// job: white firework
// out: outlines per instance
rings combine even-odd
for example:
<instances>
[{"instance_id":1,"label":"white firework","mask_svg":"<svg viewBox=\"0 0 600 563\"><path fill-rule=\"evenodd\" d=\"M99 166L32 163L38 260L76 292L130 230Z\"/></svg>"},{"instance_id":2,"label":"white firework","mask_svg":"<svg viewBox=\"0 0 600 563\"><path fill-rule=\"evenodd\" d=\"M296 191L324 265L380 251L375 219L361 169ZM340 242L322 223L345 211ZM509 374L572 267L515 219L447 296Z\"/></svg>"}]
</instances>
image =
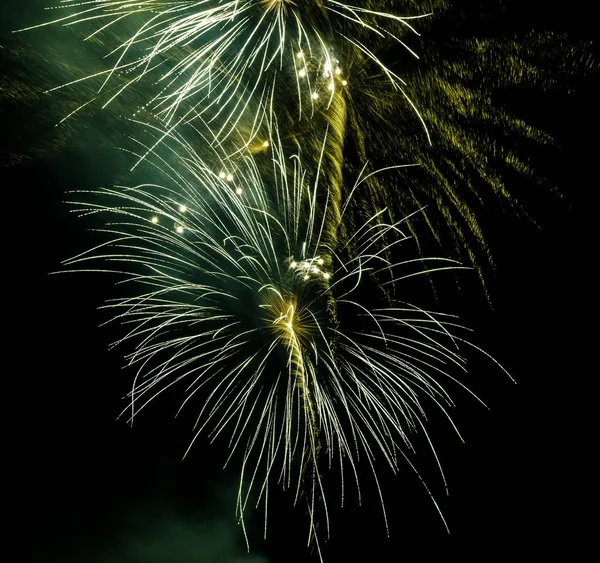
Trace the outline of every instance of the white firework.
<instances>
[{"instance_id":1,"label":"white firework","mask_svg":"<svg viewBox=\"0 0 600 563\"><path fill-rule=\"evenodd\" d=\"M176 385L184 389L183 405L195 403L198 414L192 445L201 433L213 440L227 435L232 459L239 459L241 466L237 509L241 522L249 504L264 502L266 522L269 489L275 482L305 501L310 515L309 542L319 543L315 533L316 503L321 504L328 524L327 496L320 477L332 464L338 466L343 489L349 472L360 494L360 482L366 467L378 484L376 464L383 459L395 473L406 463L410 466L411 434L418 431L427 436L424 401L438 406L445 414L452 403L443 383L456 380L453 374L466 369L458 344L466 344L455 318L381 297L378 308L371 305L382 286L427 272L460 268L456 262L439 258L391 261L407 238L402 231L403 221L389 221L383 208L353 233L341 233L343 215L364 177L350 190L340 218L328 213L331 198L325 179L304 169L299 154L285 155L276 126L270 136L271 161L245 153L232 160L211 147L203 158L178 134L170 133L160 149L148 153L153 144L139 141L141 155L165 180L164 184L142 184L131 187L115 186L76 196L78 212L105 215L107 242L67 261L68 270L118 271L132 291L106 306L129 330L119 343L132 343L127 364L137 367L128 411L132 419L166 389Z\"/></svg>"},{"instance_id":2,"label":"white firework","mask_svg":"<svg viewBox=\"0 0 600 563\"><path fill-rule=\"evenodd\" d=\"M226 139L243 119L252 123L246 139L249 143L261 127L260 117L266 108L281 110L284 104L294 108L298 120L309 118L317 111L327 110L336 94L348 86L349 77L346 68L356 56L372 62L388 79L393 88L404 92L404 81L353 31L368 32L372 38L396 41L417 57L399 35L399 29L417 34L410 21L424 16L404 17L333 0L93 0L86 1L64 0L54 9L68 12L63 16L28 29L54 24L92 26L87 37L107 43L109 66L104 70L69 82L60 88L92 79L101 79L97 97L103 96L104 107L129 88L137 89L147 101L142 105L172 128L200 117L214 122L213 131L218 140Z\"/></svg>"}]
</instances>

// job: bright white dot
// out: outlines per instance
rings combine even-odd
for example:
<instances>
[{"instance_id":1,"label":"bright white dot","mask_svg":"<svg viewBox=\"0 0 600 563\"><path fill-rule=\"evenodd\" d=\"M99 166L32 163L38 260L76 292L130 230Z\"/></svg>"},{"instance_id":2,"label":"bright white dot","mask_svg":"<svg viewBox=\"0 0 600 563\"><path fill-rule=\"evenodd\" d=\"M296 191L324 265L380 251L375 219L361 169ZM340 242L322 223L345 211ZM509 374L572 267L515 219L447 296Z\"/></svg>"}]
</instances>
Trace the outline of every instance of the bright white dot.
<instances>
[{"instance_id":1,"label":"bright white dot","mask_svg":"<svg viewBox=\"0 0 600 563\"><path fill-rule=\"evenodd\" d=\"M179 225L176 229L177 233L181 234L185 231L184 230L183 226Z\"/></svg>"},{"instance_id":2,"label":"bright white dot","mask_svg":"<svg viewBox=\"0 0 600 563\"><path fill-rule=\"evenodd\" d=\"M347 85L347 80L343 79L345 80L342 80L342 85L345 86Z\"/></svg>"},{"instance_id":3,"label":"bright white dot","mask_svg":"<svg viewBox=\"0 0 600 563\"><path fill-rule=\"evenodd\" d=\"M309 278L308 274L307 276L306 274L303 278L304 280L308 280Z\"/></svg>"},{"instance_id":4,"label":"bright white dot","mask_svg":"<svg viewBox=\"0 0 600 563\"><path fill-rule=\"evenodd\" d=\"M296 268L297 266L297 262L293 261L290 265L292 268Z\"/></svg>"},{"instance_id":5,"label":"bright white dot","mask_svg":"<svg viewBox=\"0 0 600 563\"><path fill-rule=\"evenodd\" d=\"M238 187L236 190L236 194L239 195L241 195L243 192L242 188Z\"/></svg>"},{"instance_id":6,"label":"bright white dot","mask_svg":"<svg viewBox=\"0 0 600 563\"><path fill-rule=\"evenodd\" d=\"M287 328L291 330L292 328L292 323L288 322L286 324Z\"/></svg>"},{"instance_id":7,"label":"bright white dot","mask_svg":"<svg viewBox=\"0 0 600 563\"><path fill-rule=\"evenodd\" d=\"M327 62L324 66L324 70L327 72L330 72L332 68L332 67L331 63Z\"/></svg>"},{"instance_id":8,"label":"bright white dot","mask_svg":"<svg viewBox=\"0 0 600 563\"><path fill-rule=\"evenodd\" d=\"M157 224L159 221L158 217L156 216L155 216L151 218L151 222L154 224Z\"/></svg>"},{"instance_id":9,"label":"bright white dot","mask_svg":"<svg viewBox=\"0 0 600 563\"><path fill-rule=\"evenodd\" d=\"M185 213L187 211L187 207L184 205L180 205L179 210L181 213Z\"/></svg>"},{"instance_id":10,"label":"bright white dot","mask_svg":"<svg viewBox=\"0 0 600 563\"><path fill-rule=\"evenodd\" d=\"M313 92L312 94L312 98L315 99L317 99L319 96L317 92Z\"/></svg>"},{"instance_id":11,"label":"bright white dot","mask_svg":"<svg viewBox=\"0 0 600 563\"><path fill-rule=\"evenodd\" d=\"M329 279L330 278L330 274L328 273L324 273L323 276L325 279Z\"/></svg>"},{"instance_id":12,"label":"bright white dot","mask_svg":"<svg viewBox=\"0 0 600 563\"><path fill-rule=\"evenodd\" d=\"M341 73L341 70L338 66L335 70L335 74L338 75L342 74Z\"/></svg>"},{"instance_id":13,"label":"bright white dot","mask_svg":"<svg viewBox=\"0 0 600 563\"><path fill-rule=\"evenodd\" d=\"M269 141L267 140L265 140L262 146L266 148L267 147L269 146Z\"/></svg>"},{"instance_id":14,"label":"bright white dot","mask_svg":"<svg viewBox=\"0 0 600 563\"><path fill-rule=\"evenodd\" d=\"M297 58L302 59L304 56L303 52L301 51L300 50L297 54Z\"/></svg>"},{"instance_id":15,"label":"bright white dot","mask_svg":"<svg viewBox=\"0 0 600 563\"><path fill-rule=\"evenodd\" d=\"M225 172L221 171L219 174L219 177L223 179L223 178L227 177L226 176Z\"/></svg>"},{"instance_id":16,"label":"bright white dot","mask_svg":"<svg viewBox=\"0 0 600 563\"><path fill-rule=\"evenodd\" d=\"M328 85L328 89L331 91L334 90L334 84L330 82Z\"/></svg>"},{"instance_id":17,"label":"bright white dot","mask_svg":"<svg viewBox=\"0 0 600 563\"><path fill-rule=\"evenodd\" d=\"M300 77L305 77L306 73L306 71L303 67L303 69L300 69L299 73L298 73Z\"/></svg>"},{"instance_id":18,"label":"bright white dot","mask_svg":"<svg viewBox=\"0 0 600 563\"><path fill-rule=\"evenodd\" d=\"M324 261L322 258L319 258L317 261L318 264L321 265L325 262Z\"/></svg>"},{"instance_id":19,"label":"bright white dot","mask_svg":"<svg viewBox=\"0 0 600 563\"><path fill-rule=\"evenodd\" d=\"M227 180L227 181L231 182L233 180L233 176L232 174L228 174L226 178Z\"/></svg>"}]
</instances>

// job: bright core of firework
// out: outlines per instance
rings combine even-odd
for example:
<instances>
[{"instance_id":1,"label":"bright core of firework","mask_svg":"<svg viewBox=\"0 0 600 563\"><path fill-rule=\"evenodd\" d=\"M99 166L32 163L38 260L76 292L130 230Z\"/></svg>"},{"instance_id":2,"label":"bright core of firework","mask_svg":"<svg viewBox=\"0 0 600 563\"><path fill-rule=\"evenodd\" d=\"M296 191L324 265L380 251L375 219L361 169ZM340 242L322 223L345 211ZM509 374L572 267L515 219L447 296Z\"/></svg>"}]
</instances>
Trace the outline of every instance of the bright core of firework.
<instances>
[{"instance_id":1,"label":"bright core of firework","mask_svg":"<svg viewBox=\"0 0 600 563\"><path fill-rule=\"evenodd\" d=\"M324 263L324 259L317 255L316 257L305 259L298 261L292 259L290 263L290 268L299 276L304 280L308 280L311 276L320 276L327 280L331 277L329 273L324 271L321 269Z\"/></svg>"}]
</instances>

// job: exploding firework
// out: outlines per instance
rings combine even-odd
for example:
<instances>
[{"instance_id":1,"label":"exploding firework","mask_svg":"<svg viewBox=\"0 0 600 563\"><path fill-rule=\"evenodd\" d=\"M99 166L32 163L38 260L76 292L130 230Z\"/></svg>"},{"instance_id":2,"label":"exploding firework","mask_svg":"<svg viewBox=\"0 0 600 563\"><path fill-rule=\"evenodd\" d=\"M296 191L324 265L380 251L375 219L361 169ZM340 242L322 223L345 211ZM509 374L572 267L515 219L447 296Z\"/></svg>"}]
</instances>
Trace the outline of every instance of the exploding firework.
<instances>
[{"instance_id":1,"label":"exploding firework","mask_svg":"<svg viewBox=\"0 0 600 563\"><path fill-rule=\"evenodd\" d=\"M304 168L299 154L285 155L276 127L271 134L269 171L249 152L233 160L211 149L203 159L181 136L173 134L144 160L166 179L166 183L108 188L78 196L76 204L80 212L105 215L107 242L66 262L69 269L88 269L117 272L131 288L130 294L105 305L129 330L120 343L132 343L127 364L138 367L127 411L132 418L165 390L175 385L185 388L184 404L200 402L193 443L201 432L213 439L227 435L232 457L242 461L237 513L242 521L249 503L267 502L269 488L275 481L305 501L311 518L309 541L319 542L315 534L315 505L322 506L327 520L327 496L321 481L324 469L337 463L343 488L346 474L352 475L360 495L360 477L366 467L377 483L376 463L384 459L394 472L410 461L411 435L418 430L425 434L425 402L438 406L445 414L452 403L442 380L457 382L453 373L466 368L458 346L466 343L456 319L403 302L390 301L380 289L425 272L460 268L454 261L440 258L390 261L396 247L409 239L403 232L404 221L389 222L386 208L378 211L353 233L338 233L341 221L329 212L331 196L321 176ZM381 294L367 304L361 296L367 292ZM139 141L139 154L146 154L151 143Z\"/></svg>"},{"instance_id":2,"label":"exploding firework","mask_svg":"<svg viewBox=\"0 0 600 563\"><path fill-rule=\"evenodd\" d=\"M152 95L143 106L169 125L176 126L200 117L220 124L213 127L213 133L221 141L237 129L240 121L252 122L247 141L253 140L261 124L259 118L267 107L278 112L293 104L295 120L301 121L330 106L337 92L348 86L348 76L343 67L344 60L365 59L386 76L392 88L404 93L404 82L376 53L375 44L394 40L416 55L401 38L408 31L416 33L410 21L424 16L403 16L332 0L316 0L300 2L289 0L141 0L97 0L85 2L64 0L55 9L68 13L45 24L80 25L91 29L85 40L99 39L102 34L111 37L127 37L125 41L109 44L107 57L115 61L107 69L70 82L62 87L94 79L100 80L99 97L103 97L105 106L130 88ZM368 46L356 29L369 31Z\"/></svg>"}]
</instances>

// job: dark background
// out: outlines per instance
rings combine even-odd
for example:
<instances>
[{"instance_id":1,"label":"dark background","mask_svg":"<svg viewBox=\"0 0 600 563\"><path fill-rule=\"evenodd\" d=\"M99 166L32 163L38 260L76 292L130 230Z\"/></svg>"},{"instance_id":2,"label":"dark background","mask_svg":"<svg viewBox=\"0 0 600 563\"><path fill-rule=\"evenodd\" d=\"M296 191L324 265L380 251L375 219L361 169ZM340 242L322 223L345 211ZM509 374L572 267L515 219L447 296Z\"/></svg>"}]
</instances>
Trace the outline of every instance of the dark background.
<instances>
[{"instance_id":1,"label":"dark background","mask_svg":"<svg viewBox=\"0 0 600 563\"><path fill-rule=\"evenodd\" d=\"M200 444L185 461L180 460L191 436L190 419L174 419L168 404L151 409L131 428L118 418L133 375L122 368L121 350L106 351L119 329L98 327L108 316L96 308L118 291L102 276L48 275L60 268L60 261L88 247L93 238L62 202L68 189L108 184L119 163L94 135L108 135L97 122L94 131L57 133L50 118L53 101L22 91L2 106L2 174L4 241L2 285L8 317L3 330L4 380L3 511L10 562L261 562L308 561L304 508L291 509L291 499L274 491L267 542L261 539L262 515L259 509L250 523L252 555L246 555L240 528L234 522L236 469L222 471L222 447ZM526 93L511 102L521 114L553 135L559 143L537 156L552 184L558 186L564 198L541 194L535 215L540 227L496 211L487 218L498 268L491 285L493 309L478 294L461 305L468 324L476 330L475 342L504 364L519 383L514 385L488 362L473 357L468 383L490 407L490 412L465 396L457 396L458 407L452 414L467 443L463 444L434 415L432 431L451 493L446 497L432 457L424 451L418 466L439 502L450 529L449 535L418 480L410 472L394 477L382 473L391 534L387 539L375 492L367 490L364 508L332 509L332 538L325 550L326 561L419 561L442 557L479 561L500 557L577 559L585 537L590 485L586 452L591 448L583 434L588 425L582 399L590 393L597 367L586 360L593 323L595 249L584 217L597 188L594 92L590 80L575 80L571 93ZM480 18L498 17L498 29L562 31L577 39L592 37L591 24L581 15L565 13L565 6L549 11L544 2L529 3L525 11L518 1L483 10L475 0L456 4L475 29ZM47 63L42 42L8 33L34 16L43 2L28 2L17 7L2 7L2 85L14 85L10 75L37 77ZM36 66L29 69L18 62L30 48L40 48ZM52 150L55 137L63 143Z\"/></svg>"}]
</instances>

